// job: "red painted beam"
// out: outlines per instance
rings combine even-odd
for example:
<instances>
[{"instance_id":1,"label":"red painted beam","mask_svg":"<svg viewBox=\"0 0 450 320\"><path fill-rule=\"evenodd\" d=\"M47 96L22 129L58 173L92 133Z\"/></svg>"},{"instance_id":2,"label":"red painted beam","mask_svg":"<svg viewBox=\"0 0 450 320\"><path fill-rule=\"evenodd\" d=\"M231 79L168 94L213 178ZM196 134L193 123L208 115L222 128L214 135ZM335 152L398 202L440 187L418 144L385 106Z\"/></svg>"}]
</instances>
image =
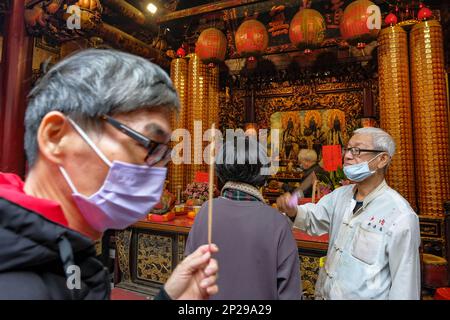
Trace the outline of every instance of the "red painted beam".
<instances>
[{"instance_id":1,"label":"red painted beam","mask_svg":"<svg viewBox=\"0 0 450 320\"><path fill-rule=\"evenodd\" d=\"M16 173L23 177L25 173L24 134L24 117L26 105L26 97L30 89L31 77L32 53L33 43L32 38L27 36L25 25L24 14L25 8L24 1L20 0L15 0L11 2L11 9L6 18L5 27L5 32L3 42L2 76L0 92L0 171Z\"/></svg>"}]
</instances>

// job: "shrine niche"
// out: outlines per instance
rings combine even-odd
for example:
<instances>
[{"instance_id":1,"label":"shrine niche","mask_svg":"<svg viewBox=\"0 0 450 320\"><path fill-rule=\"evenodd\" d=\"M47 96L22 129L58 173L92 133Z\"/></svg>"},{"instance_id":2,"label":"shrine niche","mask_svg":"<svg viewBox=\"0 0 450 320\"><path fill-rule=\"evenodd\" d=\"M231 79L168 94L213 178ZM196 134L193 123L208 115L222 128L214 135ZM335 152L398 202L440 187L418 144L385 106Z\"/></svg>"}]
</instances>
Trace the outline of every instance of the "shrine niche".
<instances>
[{"instance_id":1,"label":"shrine niche","mask_svg":"<svg viewBox=\"0 0 450 320\"><path fill-rule=\"evenodd\" d=\"M344 146L348 139L345 115L343 111L336 109L331 109L327 110L307 110L299 111L277 112L271 115L270 120L270 128L280 130L279 152L281 161L296 161L298 153L302 149L311 149L315 150L319 157L321 156L321 150L323 145L333 145L337 144Z\"/></svg>"}]
</instances>

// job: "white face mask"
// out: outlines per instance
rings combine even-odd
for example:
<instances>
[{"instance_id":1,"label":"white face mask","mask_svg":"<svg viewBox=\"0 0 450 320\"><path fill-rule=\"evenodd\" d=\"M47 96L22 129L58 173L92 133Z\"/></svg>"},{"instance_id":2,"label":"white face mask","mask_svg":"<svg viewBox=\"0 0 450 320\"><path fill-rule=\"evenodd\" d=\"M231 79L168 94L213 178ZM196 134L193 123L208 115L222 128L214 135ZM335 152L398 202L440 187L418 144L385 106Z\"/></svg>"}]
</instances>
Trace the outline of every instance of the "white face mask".
<instances>
[{"instance_id":1,"label":"white face mask","mask_svg":"<svg viewBox=\"0 0 450 320\"><path fill-rule=\"evenodd\" d=\"M359 182L363 181L367 178L374 174L377 170L371 171L369 167L369 163L373 161L375 159L380 155L383 153L380 153L377 155L369 161L362 162L357 164L344 166L343 169L344 173L348 179L355 182Z\"/></svg>"}]
</instances>

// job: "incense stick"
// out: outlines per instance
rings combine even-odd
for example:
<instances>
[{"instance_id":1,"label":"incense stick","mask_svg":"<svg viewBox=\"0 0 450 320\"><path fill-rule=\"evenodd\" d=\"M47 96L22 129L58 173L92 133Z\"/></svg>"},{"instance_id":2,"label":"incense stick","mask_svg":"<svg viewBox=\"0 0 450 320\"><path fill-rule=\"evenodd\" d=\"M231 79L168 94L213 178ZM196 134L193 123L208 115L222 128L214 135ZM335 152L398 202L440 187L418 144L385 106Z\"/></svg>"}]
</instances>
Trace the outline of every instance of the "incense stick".
<instances>
[{"instance_id":1,"label":"incense stick","mask_svg":"<svg viewBox=\"0 0 450 320\"><path fill-rule=\"evenodd\" d=\"M312 201L310 202L315 203L316 199L316 195L317 183L319 181L315 180L313 184L312 193Z\"/></svg>"},{"instance_id":2,"label":"incense stick","mask_svg":"<svg viewBox=\"0 0 450 320\"><path fill-rule=\"evenodd\" d=\"M212 212L213 202L214 171L214 164L215 142L215 125L213 122L212 127L211 139L212 141L210 145L210 156L209 179L208 181L209 185L209 193L208 214L208 244L211 245L212 241Z\"/></svg>"}]
</instances>

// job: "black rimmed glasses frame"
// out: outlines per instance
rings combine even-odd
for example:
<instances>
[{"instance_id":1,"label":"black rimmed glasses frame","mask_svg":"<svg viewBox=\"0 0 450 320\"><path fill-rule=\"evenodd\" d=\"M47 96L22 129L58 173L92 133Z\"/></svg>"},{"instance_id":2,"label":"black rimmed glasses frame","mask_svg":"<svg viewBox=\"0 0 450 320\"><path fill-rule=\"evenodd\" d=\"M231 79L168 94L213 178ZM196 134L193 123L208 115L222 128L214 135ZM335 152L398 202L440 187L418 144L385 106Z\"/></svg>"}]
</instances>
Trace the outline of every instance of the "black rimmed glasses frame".
<instances>
[{"instance_id":1,"label":"black rimmed glasses frame","mask_svg":"<svg viewBox=\"0 0 450 320\"><path fill-rule=\"evenodd\" d=\"M365 149L362 149L358 147L351 147L347 148L347 147L342 149L342 153L343 157L348 151L354 156L360 156L361 152L386 152L383 150Z\"/></svg>"},{"instance_id":2,"label":"black rimmed glasses frame","mask_svg":"<svg viewBox=\"0 0 450 320\"><path fill-rule=\"evenodd\" d=\"M140 133L130 128L122 123L111 117L107 115L101 115L100 118L134 140L146 149L147 149L148 153L145 160L154 152L159 145L166 145L168 148L167 144L154 141Z\"/></svg>"}]
</instances>

